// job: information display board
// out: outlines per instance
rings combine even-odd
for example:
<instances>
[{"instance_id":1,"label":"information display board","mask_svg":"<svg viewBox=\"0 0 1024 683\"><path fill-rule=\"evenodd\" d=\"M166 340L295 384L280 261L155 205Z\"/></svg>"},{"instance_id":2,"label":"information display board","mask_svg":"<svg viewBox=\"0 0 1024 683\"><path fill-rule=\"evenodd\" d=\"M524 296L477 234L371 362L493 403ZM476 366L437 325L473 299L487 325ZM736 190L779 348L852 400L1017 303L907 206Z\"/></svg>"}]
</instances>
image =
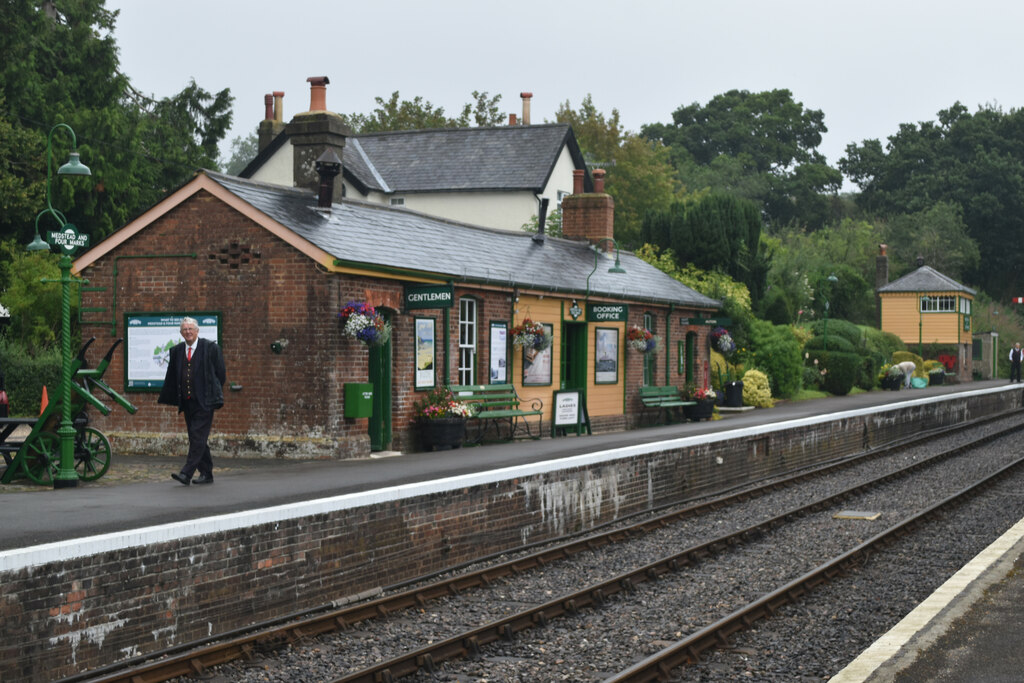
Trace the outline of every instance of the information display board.
<instances>
[{"instance_id":1,"label":"information display board","mask_svg":"<svg viewBox=\"0 0 1024 683\"><path fill-rule=\"evenodd\" d=\"M169 360L170 349L184 340L179 333L182 317L194 317L200 326L198 336L220 344L221 318L219 313L200 312L168 313L129 313L125 315L125 390L131 392L158 391L162 388Z\"/></svg>"}]
</instances>

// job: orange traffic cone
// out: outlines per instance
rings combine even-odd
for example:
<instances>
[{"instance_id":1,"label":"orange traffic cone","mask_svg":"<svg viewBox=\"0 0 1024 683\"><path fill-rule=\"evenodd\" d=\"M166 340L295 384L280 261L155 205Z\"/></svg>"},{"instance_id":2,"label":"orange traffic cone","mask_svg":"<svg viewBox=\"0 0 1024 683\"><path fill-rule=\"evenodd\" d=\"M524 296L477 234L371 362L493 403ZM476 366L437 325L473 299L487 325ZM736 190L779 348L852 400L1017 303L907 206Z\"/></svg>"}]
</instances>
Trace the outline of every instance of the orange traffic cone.
<instances>
[{"instance_id":1,"label":"orange traffic cone","mask_svg":"<svg viewBox=\"0 0 1024 683\"><path fill-rule=\"evenodd\" d=\"M48 400L47 389L45 385L44 385L42 390L42 394L40 410L40 415L42 415L48 405Z\"/></svg>"}]
</instances>

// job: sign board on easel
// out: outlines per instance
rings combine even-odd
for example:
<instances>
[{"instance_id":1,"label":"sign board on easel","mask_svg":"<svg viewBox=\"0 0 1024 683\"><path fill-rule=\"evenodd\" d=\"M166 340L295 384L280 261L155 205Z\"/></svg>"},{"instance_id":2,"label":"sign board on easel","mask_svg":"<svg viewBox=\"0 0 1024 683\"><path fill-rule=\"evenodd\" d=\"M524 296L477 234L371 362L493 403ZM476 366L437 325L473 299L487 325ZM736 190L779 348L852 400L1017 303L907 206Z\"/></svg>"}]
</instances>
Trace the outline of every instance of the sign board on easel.
<instances>
[{"instance_id":1,"label":"sign board on easel","mask_svg":"<svg viewBox=\"0 0 1024 683\"><path fill-rule=\"evenodd\" d=\"M582 434L584 427L589 435L591 430L585 402L582 391L578 389L571 390L554 391L552 429L552 436L565 435L572 431L578 435Z\"/></svg>"}]
</instances>

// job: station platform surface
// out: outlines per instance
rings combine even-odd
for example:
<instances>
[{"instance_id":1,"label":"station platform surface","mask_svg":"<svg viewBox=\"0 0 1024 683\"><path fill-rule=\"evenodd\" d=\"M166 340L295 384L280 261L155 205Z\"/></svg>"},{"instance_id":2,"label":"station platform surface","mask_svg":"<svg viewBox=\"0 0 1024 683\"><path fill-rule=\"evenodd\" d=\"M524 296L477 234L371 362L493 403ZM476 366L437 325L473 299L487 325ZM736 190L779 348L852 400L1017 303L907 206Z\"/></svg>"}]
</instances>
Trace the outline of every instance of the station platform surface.
<instances>
[{"instance_id":1,"label":"station platform surface","mask_svg":"<svg viewBox=\"0 0 1024 683\"><path fill-rule=\"evenodd\" d=\"M0 486L0 512L17 522L0 525L0 555L90 537L129 535L144 528L229 515L251 510L555 460L584 454L698 435L752 428L964 392L983 390L1024 391L1024 385L992 380L897 391L880 391L797 402L781 402L773 408L723 413L723 419L706 422L671 424L628 431L502 443L430 453L380 454L365 459L318 461L254 458L215 458L215 485L184 487L169 478L183 463L183 457L130 456L115 452L112 467L138 459L167 470L165 480L107 486L83 484L75 488L6 492ZM962 571L959 580L935 592L947 595L918 616L913 626L902 623L832 680L837 681L1024 681L1024 575L1013 570L1024 561L1024 520Z\"/></svg>"}]
</instances>

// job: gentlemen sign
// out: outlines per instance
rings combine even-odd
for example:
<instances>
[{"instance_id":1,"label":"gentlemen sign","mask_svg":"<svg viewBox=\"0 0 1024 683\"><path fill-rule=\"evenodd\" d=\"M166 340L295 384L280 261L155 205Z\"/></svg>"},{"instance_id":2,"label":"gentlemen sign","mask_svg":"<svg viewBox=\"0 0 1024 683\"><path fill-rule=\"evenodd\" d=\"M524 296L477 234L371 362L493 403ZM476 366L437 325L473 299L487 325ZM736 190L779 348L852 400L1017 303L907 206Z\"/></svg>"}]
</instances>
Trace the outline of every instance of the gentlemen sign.
<instances>
[{"instance_id":1,"label":"gentlemen sign","mask_svg":"<svg viewBox=\"0 0 1024 683\"><path fill-rule=\"evenodd\" d=\"M628 305L624 304L617 304L602 303L598 304L587 304L587 322L624 322L628 320Z\"/></svg>"},{"instance_id":2,"label":"gentlemen sign","mask_svg":"<svg viewBox=\"0 0 1024 683\"><path fill-rule=\"evenodd\" d=\"M432 309L445 309L453 307L454 289L452 285L433 285L429 286L405 287L405 310Z\"/></svg>"}]
</instances>

